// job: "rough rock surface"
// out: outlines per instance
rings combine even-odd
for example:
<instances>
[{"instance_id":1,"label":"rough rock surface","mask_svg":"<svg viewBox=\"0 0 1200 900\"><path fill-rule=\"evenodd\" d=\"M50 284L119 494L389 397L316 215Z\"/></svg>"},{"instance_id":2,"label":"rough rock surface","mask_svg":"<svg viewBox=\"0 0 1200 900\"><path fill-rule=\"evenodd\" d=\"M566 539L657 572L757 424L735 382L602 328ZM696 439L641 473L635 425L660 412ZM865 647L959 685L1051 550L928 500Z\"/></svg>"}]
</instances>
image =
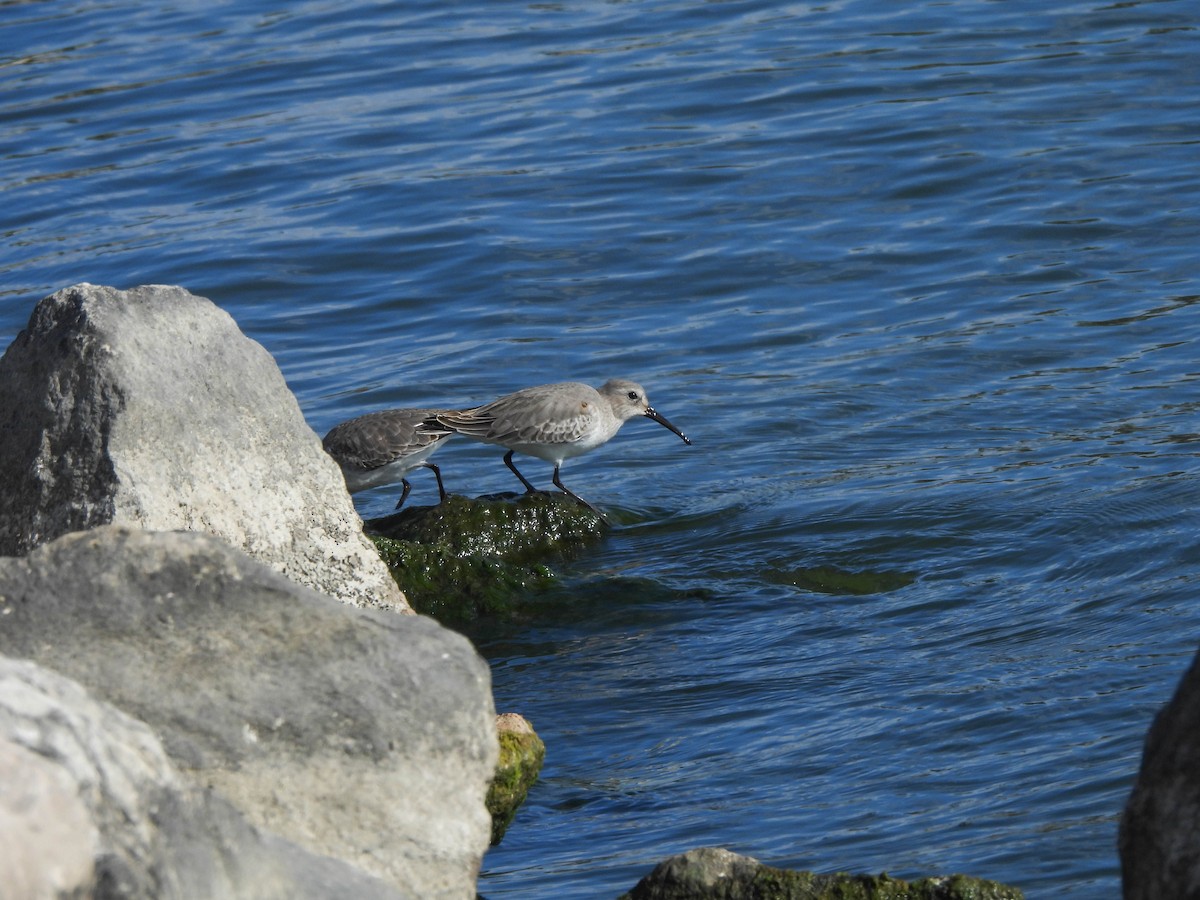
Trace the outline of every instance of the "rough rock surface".
<instances>
[{"instance_id":1,"label":"rough rock surface","mask_svg":"<svg viewBox=\"0 0 1200 900\"><path fill-rule=\"evenodd\" d=\"M14 692L8 665L0 659L0 772L0 836L0 872L4 872L4 895L23 898L57 898L90 896L95 884L96 861L100 853L100 839L83 803L82 779L75 783L67 772L36 750L27 749L13 740L25 736L20 733L24 720L39 715L41 708L35 708L17 721L10 724L8 716L14 703L24 706L31 699ZM55 709L34 696L33 701L39 707Z\"/></svg>"},{"instance_id":2,"label":"rough rock surface","mask_svg":"<svg viewBox=\"0 0 1200 900\"><path fill-rule=\"evenodd\" d=\"M1200 897L1200 708L1200 654L1196 655L1168 704L1156 715L1145 741L1141 766L1121 821L1119 843L1125 900L1157 900Z\"/></svg>"},{"instance_id":3,"label":"rough rock surface","mask_svg":"<svg viewBox=\"0 0 1200 900\"><path fill-rule=\"evenodd\" d=\"M883 875L819 874L774 868L722 848L702 848L671 857L663 861L630 892L619 900L1023 900L1023 893L1015 888L962 875L924 878L909 882Z\"/></svg>"},{"instance_id":4,"label":"rough rock surface","mask_svg":"<svg viewBox=\"0 0 1200 900\"><path fill-rule=\"evenodd\" d=\"M339 896L400 900L399 892L340 861L313 855L280 838L256 831L227 803L192 786L173 769L155 735L143 724L92 697L77 683L32 663L0 657L0 833L1 896L15 898L107 897L191 900L211 898L324 898Z\"/></svg>"},{"instance_id":5,"label":"rough rock surface","mask_svg":"<svg viewBox=\"0 0 1200 900\"><path fill-rule=\"evenodd\" d=\"M426 618L347 606L313 593L208 535L187 532L155 533L109 526L63 536L20 559L0 559L0 653L35 661L83 684L92 694L153 727L175 767L231 802L257 827L280 834L316 854L336 857L384 879L413 897L473 898L475 878L491 832L484 800L496 763L497 743L488 667L466 639Z\"/></svg>"},{"instance_id":6,"label":"rough rock surface","mask_svg":"<svg viewBox=\"0 0 1200 900\"><path fill-rule=\"evenodd\" d=\"M322 450L271 356L258 344L243 335L230 316L209 301L174 286L145 286L125 291L82 283L45 298L0 361L0 555L20 555L65 533L111 523L132 525L150 530L192 530L216 535L302 584L352 604L407 609L403 596L364 534L338 467Z\"/></svg>"}]
</instances>

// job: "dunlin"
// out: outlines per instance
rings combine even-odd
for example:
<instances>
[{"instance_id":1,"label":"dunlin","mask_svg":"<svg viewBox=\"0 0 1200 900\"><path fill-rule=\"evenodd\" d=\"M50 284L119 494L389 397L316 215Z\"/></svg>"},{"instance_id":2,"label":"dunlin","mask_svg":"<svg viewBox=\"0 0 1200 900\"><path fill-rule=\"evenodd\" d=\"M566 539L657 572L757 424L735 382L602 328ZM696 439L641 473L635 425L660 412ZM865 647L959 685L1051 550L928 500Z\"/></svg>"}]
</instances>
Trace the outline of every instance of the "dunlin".
<instances>
[{"instance_id":1,"label":"dunlin","mask_svg":"<svg viewBox=\"0 0 1200 900\"><path fill-rule=\"evenodd\" d=\"M442 502L447 498L438 467L426 459L454 432L446 428L419 427L443 410L398 408L374 412L337 424L323 439L324 450L340 464L349 492L353 494L370 488L398 483L404 487L396 508L400 509L412 488L404 476L417 467L427 467L435 473Z\"/></svg>"},{"instance_id":2,"label":"dunlin","mask_svg":"<svg viewBox=\"0 0 1200 900\"><path fill-rule=\"evenodd\" d=\"M675 433L687 444L692 443L680 430L649 406L644 389L633 381L612 379L597 390L583 383L566 382L526 388L502 397L486 405L472 409L439 413L426 423L427 428L441 427L481 441L506 447L505 463L531 493L537 490L513 464L513 453L518 452L554 463L553 484L580 503L590 506L561 483L560 468L564 460L578 456L604 444L614 436L626 420L638 416L648 417Z\"/></svg>"}]
</instances>

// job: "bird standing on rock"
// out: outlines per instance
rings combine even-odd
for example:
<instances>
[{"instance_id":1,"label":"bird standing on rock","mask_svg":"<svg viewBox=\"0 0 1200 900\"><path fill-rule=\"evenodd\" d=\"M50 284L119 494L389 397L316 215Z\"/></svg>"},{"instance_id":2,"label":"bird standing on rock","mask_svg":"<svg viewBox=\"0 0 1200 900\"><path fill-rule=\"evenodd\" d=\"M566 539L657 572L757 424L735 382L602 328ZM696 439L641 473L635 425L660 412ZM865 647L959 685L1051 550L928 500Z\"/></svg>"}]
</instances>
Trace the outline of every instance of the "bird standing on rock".
<instances>
[{"instance_id":1,"label":"bird standing on rock","mask_svg":"<svg viewBox=\"0 0 1200 900\"><path fill-rule=\"evenodd\" d=\"M444 427L429 427L421 425L445 411L436 409L399 408L373 412L338 424L323 438L323 448L341 467L350 494L380 486L401 483L404 488L395 509L402 507L412 487L404 476L415 468L426 467L435 472L441 501L445 501L446 494L438 467L426 459L454 432Z\"/></svg>"},{"instance_id":2,"label":"bird standing on rock","mask_svg":"<svg viewBox=\"0 0 1200 900\"><path fill-rule=\"evenodd\" d=\"M564 486L560 479L560 467L565 460L581 455L602 445L612 438L626 421L637 416L645 416L659 423L691 445L691 440L649 405L645 391L639 384L628 380L611 379L598 389L578 382L564 382L525 388L473 409L440 412L426 420L422 428L448 430L488 443L508 447L504 462L530 492L538 491L518 470L513 462L514 452L529 455L554 463L553 484L580 503L591 508L589 504Z\"/></svg>"}]
</instances>

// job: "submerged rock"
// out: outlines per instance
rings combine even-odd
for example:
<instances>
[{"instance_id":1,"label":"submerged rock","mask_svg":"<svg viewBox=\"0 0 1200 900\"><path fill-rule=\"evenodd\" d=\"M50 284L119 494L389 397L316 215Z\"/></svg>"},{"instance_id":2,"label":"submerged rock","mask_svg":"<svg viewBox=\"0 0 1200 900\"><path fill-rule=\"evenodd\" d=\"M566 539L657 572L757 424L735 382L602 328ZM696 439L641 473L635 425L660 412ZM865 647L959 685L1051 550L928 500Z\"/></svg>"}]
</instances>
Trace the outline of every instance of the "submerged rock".
<instances>
[{"instance_id":1,"label":"submerged rock","mask_svg":"<svg viewBox=\"0 0 1200 900\"><path fill-rule=\"evenodd\" d=\"M545 746L528 721L518 714L508 713L496 717L500 752L495 776L487 797L487 805L492 818L491 845L498 844L530 789L537 780L545 757Z\"/></svg>"},{"instance_id":2,"label":"submerged rock","mask_svg":"<svg viewBox=\"0 0 1200 900\"><path fill-rule=\"evenodd\" d=\"M690 851L664 860L631 891L618 900L1022 900L1024 894L1017 889L992 882L960 875L924 878L908 882L882 875L815 874L766 866L754 859L719 848L704 848Z\"/></svg>"},{"instance_id":3,"label":"submerged rock","mask_svg":"<svg viewBox=\"0 0 1200 900\"><path fill-rule=\"evenodd\" d=\"M1124 900L1159 900L1163 898L1191 898L1200 896L1200 718L1200 654L1195 655L1169 703L1158 712L1147 735L1137 779L1125 807L1120 826L1119 843Z\"/></svg>"},{"instance_id":4,"label":"submerged rock","mask_svg":"<svg viewBox=\"0 0 1200 900\"><path fill-rule=\"evenodd\" d=\"M152 530L187 530L214 534L299 583L352 604L408 611L403 596L365 537L340 471L307 424L276 363L260 345L243 335L231 317L208 300L174 286L145 286L126 291L82 283L44 298L0 361L0 555L20 555L63 534L106 524L124 524Z\"/></svg>"},{"instance_id":5,"label":"submerged rock","mask_svg":"<svg viewBox=\"0 0 1200 900\"><path fill-rule=\"evenodd\" d=\"M488 667L465 638L424 617L353 608L301 587L211 536L186 532L155 533L111 526L65 536L19 559L0 559L0 652L57 670L85 686L91 694L153 727L174 768L233 803L254 827L281 835L312 852L359 867L413 897L462 900L474 896L474 882L492 830L484 799L495 770L497 741Z\"/></svg>"},{"instance_id":6,"label":"submerged rock","mask_svg":"<svg viewBox=\"0 0 1200 900\"><path fill-rule=\"evenodd\" d=\"M549 586L555 577L546 564L600 539L607 527L597 513L560 493L537 493L475 500L453 495L437 506L411 507L393 515L367 522L367 531L414 609L445 622L461 624L485 615L508 614L523 594Z\"/></svg>"},{"instance_id":7,"label":"submerged rock","mask_svg":"<svg viewBox=\"0 0 1200 900\"><path fill-rule=\"evenodd\" d=\"M762 573L764 580L778 584L792 585L808 592L834 595L859 596L892 592L914 583L917 577L914 573L890 571L849 571L833 566L826 565L813 567L771 567Z\"/></svg>"}]
</instances>

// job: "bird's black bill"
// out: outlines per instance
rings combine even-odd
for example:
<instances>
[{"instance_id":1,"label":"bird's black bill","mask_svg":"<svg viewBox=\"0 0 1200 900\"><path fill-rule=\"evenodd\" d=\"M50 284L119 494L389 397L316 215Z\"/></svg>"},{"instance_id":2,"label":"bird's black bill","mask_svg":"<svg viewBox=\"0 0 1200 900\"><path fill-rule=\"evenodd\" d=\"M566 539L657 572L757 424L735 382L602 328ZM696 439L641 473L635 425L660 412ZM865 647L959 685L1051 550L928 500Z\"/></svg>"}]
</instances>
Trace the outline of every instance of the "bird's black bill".
<instances>
[{"instance_id":1,"label":"bird's black bill","mask_svg":"<svg viewBox=\"0 0 1200 900\"><path fill-rule=\"evenodd\" d=\"M680 437L688 446L693 442L685 435L668 420L652 408L646 408L644 415L652 419Z\"/></svg>"}]
</instances>

